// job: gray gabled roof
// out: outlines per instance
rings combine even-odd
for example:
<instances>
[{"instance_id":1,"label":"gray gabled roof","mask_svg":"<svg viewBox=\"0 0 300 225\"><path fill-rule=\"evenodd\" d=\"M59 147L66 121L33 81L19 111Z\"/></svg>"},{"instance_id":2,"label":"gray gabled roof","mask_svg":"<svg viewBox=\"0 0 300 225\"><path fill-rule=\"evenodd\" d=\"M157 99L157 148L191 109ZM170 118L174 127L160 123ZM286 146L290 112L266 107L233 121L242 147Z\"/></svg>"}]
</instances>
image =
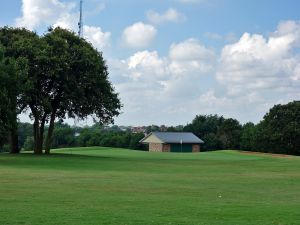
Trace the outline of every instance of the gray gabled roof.
<instances>
[{"instance_id":1,"label":"gray gabled roof","mask_svg":"<svg viewBox=\"0 0 300 225\"><path fill-rule=\"evenodd\" d=\"M140 141L141 142L145 142L143 141L149 137L149 136L154 135L164 143L193 143L198 144L203 143L205 142L192 133L188 132L153 132Z\"/></svg>"}]
</instances>

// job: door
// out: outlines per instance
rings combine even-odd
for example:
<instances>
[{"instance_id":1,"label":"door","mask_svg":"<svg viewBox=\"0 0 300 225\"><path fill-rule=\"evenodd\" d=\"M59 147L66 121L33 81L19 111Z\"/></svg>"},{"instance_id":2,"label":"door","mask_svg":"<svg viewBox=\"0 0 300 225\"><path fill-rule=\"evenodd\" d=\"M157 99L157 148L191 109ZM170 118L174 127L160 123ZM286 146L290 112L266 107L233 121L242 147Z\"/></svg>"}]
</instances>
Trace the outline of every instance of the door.
<instances>
[{"instance_id":1,"label":"door","mask_svg":"<svg viewBox=\"0 0 300 225\"><path fill-rule=\"evenodd\" d=\"M192 152L192 144L171 144L171 152Z\"/></svg>"}]
</instances>

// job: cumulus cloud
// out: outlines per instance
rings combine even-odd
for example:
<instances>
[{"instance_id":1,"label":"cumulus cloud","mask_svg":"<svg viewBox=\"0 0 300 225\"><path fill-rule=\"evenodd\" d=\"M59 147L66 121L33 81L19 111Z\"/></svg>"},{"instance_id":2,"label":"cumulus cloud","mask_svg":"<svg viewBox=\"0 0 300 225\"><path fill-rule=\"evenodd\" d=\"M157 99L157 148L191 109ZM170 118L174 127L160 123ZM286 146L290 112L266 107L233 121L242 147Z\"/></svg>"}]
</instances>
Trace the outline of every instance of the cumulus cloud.
<instances>
[{"instance_id":1,"label":"cumulus cloud","mask_svg":"<svg viewBox=\"0 0 300 225\"><path fill-rule=\"evenodd\" d=\"M46 27L48 26L59 27L57 26L77 32L78 28L78 24L79 14L75 9L77 9L75 2L69 2L69 3L59 0L22 0L22 16L16 19L16 26L21 27L25 27L31 30L37 29L41 27L41 26ZM110 41L111 33L102 31L100 27L93 26L89 26L85 25L83 29L85 39L92 43L94 47L100 50L110 45ZM104 6L102 2L98 7L97 10L100 10L100 5L102 10Z\"/></svg>"},{"instance_id":2,"label":"cumulus cloud","mask_svg":"<svg viewBox=\"0 0 300 225\"><path fill-rule=\"evenodd\" d=\"M110 41L111 33L109 32L103 32L101 28L100 27L90 26L86 26L86 24L83 28L83 33L86 40L90 41L93 45L93 46L99 50L101 50L106 47L110 45Z\"/></svg>"},{"instance_id":3,"label":"cumulus cloud","mask_svg":"<svg viewBox=\"0 0 300 225\"><path fill-rule=\"evenodd\" d=\"M183 14L178 12L176 9L170 8L161 14L152 10L149 10L147 13L147 18L149 22L155 24L159 24L167 22L176 22L183 21L186 19L184 15Z\"/></svg>"},{"instance_id":4,"label":"cumulus cloud","mask_svg":"<svg viewBox=\"0 0 300 225\"><path fill-rule=\"evenodd\" d=\"M215 55L214 51L205 47L205 46L200 44L200 43L197 39L191 38L179 43L175 43L171 45L169 53L169 57L174 60L184 60L182 61L191 60L203 60L205 61L213 59Z\"/></svg>"},{"instance_id":5,"label":"cumulus cloud","mask_svg":"<svg viewBox=\"0 0 300 225\"><path fill-rule=\"evenodd\" d=\"M203 45L196 38L191 38L178 43L171 44L167 56L161 56L155 51L141 51L122 61L119 73L112 72L113 76L123 77L123 81L116 87L120 91L127 115L126 119L131 116L132 121L150 121L154 123L181 124L189 121L197 114L206 114L217 113L229 117L234 117L243 122L251 121L258 122L270 107L276 104L283 103L300 98L300 56L299 52L300 42L300 22L294 21L283 21L278 26L276 31L267 35L244 33L238 40L233 43L225 45L219 56L213 50Z\"/></svg>"},{"instance_id":6,"label":"cumulus cloud","mask_svg":"<svg viewBox=\"0 0 300 225\"><path fill-rule=\"evenodd\" d=\"M214 69L215 60L216 56L214 51L200 44L199 40L191 38L179 43L173 43L170 48L169 53L169 57L170 61L169 68L172 74L182 75L191 74L206 74L210 72Z\"/></svg>"},{"instance_id":7,"label":"cumulus cloud","mask_svg":"<svg viewBox=\"0 0 300 225\"><path fill-rule=\"evenodd\" d=\"M69 21L71 12L75 8L76 4L72 3L67 3L57 0L22 0L22 16L16 19L16 25L20 27L25 27L32 30L42 25L54 24L58 21Z\"/></svg>"},{"instance_id":8,"label":"cumulus cloud","mask_svg":"<svg viewBox=\"0 0 300 225\"><path fill-rule=\"evenodd\" d=\"M79 14L69 12L71 13L65 13L59 17L57 17L56 21L53 23L48 23L51 21L47 20L43 21L43 23L47 24L47 26L60 27L66 29L75 31L78 30L78 22Z\"/></svg>"},{"instance_id":9,"label":"cumulus cloud","mask_svg":"<svg viewBox=\"0 0 300 225\"><path fill-rule=\"evenodd\" d=\"M138 52L133 55L134 56L129 57L128 62L127 60L129 70L137 70L141 69L145 71L147 71L147 73L153 73L157 75L161 75L165 74L165 69L164 71L165 63L165 59L159 57L157 51L150 52L148 51L141 51L143 52Z\"/></svg>"},{"instance_id":10,"label":"cumulus cloud","mask_svg":"<svg viewBox=\"0 0 300 225\"><path fill-rule=\"evenodd\" d=\"M138 22L134 24L125 28L123 32L123 36L122 36L124 44L128 47L135 48L145 48L149 46L155 37L157 33L157 31L155 27L151 25L147 24L145 24L142 22Z\"/></svg>"},{"instance_id":11,"label":"cumulus cloud","mask_svg":"<svg viewBox=\"0 0 300 225\"><path fill-rule=\"evenodd\" d=\"M257 34L252 35L248 33L243 34L238 42L225 46L222 51L221 55L219 68L216 77L218 81L227 86L228 94L235 95L239 95L246 91L272 90L282 91L286 92L287 90L292 91L296 88L300 88L299 75L300 55L294 52L295 48L299 47L300 35L300 23L293 21L288 21L279 23L277 30L268 37Z\"/></svg>"},{"instance_id":12,"label":"cumulus cloud","mask_svg":"<svg viewBox=\"0 0 300 225\"><path fill-rule=\"evenodd\" d=\"M179 123L180 118L176 118L176 113L188 113L191 120L194 112L187 112L188 108L184 107L206 90L204 79L213 72L215 60L215 55L213 51L203 46L200 42L195 39L189 39L179 43L173 43L170 47L168 56L160 56L157 51L139 51L124 60L114 61L109 61L109 65L111 69L111 76L113 80L123 81L121 82L116 82L116 87L120 94L126 114L126 118L134 115L135 120L138 124L138 121L147 118L162 124L164 119L157 121L158 118L164 118L165 122L170 124L172 119L176 119ZM200 50L200 53L195 54L194 48ZM182 105L175 110L172 106ZM182 52L186 46L186 55ZM166 120L169 115L171 116Z\"/></svg>"}]
</instances>

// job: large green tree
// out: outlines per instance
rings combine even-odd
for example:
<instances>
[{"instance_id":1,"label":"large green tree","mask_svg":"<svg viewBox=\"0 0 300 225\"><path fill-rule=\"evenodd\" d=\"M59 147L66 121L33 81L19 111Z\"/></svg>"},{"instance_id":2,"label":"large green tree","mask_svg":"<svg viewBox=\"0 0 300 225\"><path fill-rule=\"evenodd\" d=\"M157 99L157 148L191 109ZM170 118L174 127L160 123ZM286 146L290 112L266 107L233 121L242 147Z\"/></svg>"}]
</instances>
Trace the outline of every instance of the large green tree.
<instances>
[{"instance_id":1,"label":"large green tree","mask_svg":"<svg viewBox=\"0 0 300 225\"><path fill-rule=\"evenodd\" d=\"M72 32L60 28L50 29L48 33L41 37L34 33L23 29L18 29L3 27L0 31L0 42L5 48L5 57L17 59L21 58L26 59L28 68L28 77L23 83L18 105L19 111L30 108L30 115L34 122L33 130L34 142L35 143L34 150L35 154L41 154L45 144L45 152L50 154L51 143L52 143L55 120L63 121L66 117L84 119L91 115L96 120L102 123L112 123L114 116L118 116L121 105L119 98L108 78L108 69L104 60L101 52L97 51L92 45ZM48 121L49 125L46 141L44 141L45 126Z\"/></svg>"},{"instance_id":2,"label":"large green tree","mask_svg":"<svg viewBox=\"0 0 300 225\"><path fill-rule=\"evenodd\" d=\"M203 144L202 149L207 151L211 150L226 149L239 149L240 145L240 137L242 128L240 124L237 120L230 118L226 120L223 116L213 115L197 115L192 122L184 127L184 131L187 131L195 133L198 136L203 139L205 143Z\"/></svg>"},{"instance_id":3,"label":"large green tree","mask_svg":"<svg viewBox=\"0 0 300 225\"><path fill-rule=\"evenodd\" d=\"M217 115L197 115L190 124L186 125L183 129L185 131L192 132L202 139L206 142L202 145L202 150L207 151L214 150L223 149L223 144L220 139L217 135L220 125L223 123L224 119L221 115L221 117Z\"/></svg>"},{"instance_id":4,"label":"large green tree","mask_svg":"<svg viewBox=\"0 0 300 225\"><path fill-rule=\"evenodd\" d=\"M10 153L19 153L18 141L17 132L17 116L24 108L21 103L23 101L21 92L23 80L27 78L26 67L23 58L15 59L11 57L5 57L5 52L4 48L0 46L0 146L3 142L10 135L11 148Z\"/></svg>"},{"instance_id":5,"label":"large green tree","mask_svg":"<svg viewBox=\"0 0 300 225\"><path fill-rule=\"evenodd\" d=\"M294 101L284 105L279 104L274 106L264 117L262 121L258 125L258 129L256 138L256 142L259 146L258 147L263 150L268 152L279 153L287 154L300 155L300 101Z\"/></svg>"},{"instance_id":6,"label":"large green tree","mask_svg":"<svg viewBox=\"0 0 300 225\"><path fill-rule=\"evenodd\" d=\"M18 145L17 126L17 115L19 114L28 107L28 102L35 98L35 101L40 101L39 93L36 87L39 83L39 64L38 59L42 52L42 45L38 35L25 29L4 27L0 29L0 43L4 48L4 59L7 60L14 61L18 68L14 70L18 73L12 73L11 72L7 80L1 79L10 90L8 94L10 101L10 109L11 115L10 120L11 152L14 153L19 153Z\"/></svg>"},{"instance_id":7,"label":"large green tree","mask_svg":"<svg viewBox=\"0 0 300 225\"><path fill-rule=\"evenodd\" d=\"M255 135L257 130L255 124L251 122L247 122L249 123L244 124L242 128L241 137L240 146L241 144L241 150L255 150L256 145L255 144Z\"/></svg>"},{"instance_id":8,"label":"large green tree","mask_svg":"<svg viewBox=\"0 0 300 225\"><path fill-rule=\"evenodd\" d=\"M9 70L10 65L5 65L4 58L3 48L0 47L0 149L6 140L7 142L7 140L9 128L9 120L11 112L7 106L8 105L10 101L9 97L9 93L6 87L6 84L9 77Z\"/></svg>"},{"instance_id":9,"label":"large green tree","mask_svg":"<svg viewBox=\"0 0 300 225\"><path fill-rule=\"evenodd\" d=\"M115 116L119 115L121 104L117 94L109 80L108 74L108 69L104 60L101 52L97 51L92 45L72 32L59 28L57 28L49 31L42 39L48 44L46 53L48 61L46 65L47 77L45 82L49 88L43 90L43 97L45 100L41 106L44 112L49 114L49 128L45 148L46 153L49 153L52 141L55 119L63 120L67 116L71 118L76 117L82 119L92 116L97 121L101 123L112 123Z\"/></svg>"},{"instance_id":10,"label":"large green tree","mask_svg":"<svg viewBox=\"0 0 300 225\"><path fill-rule=\"evenodd\" d=\"M230 118L228 119L224 119L220 125L219 124L217 135L223 144L223 148L226 149L240 149L240 139L242 131L242 127L239 122L235 119Z\"/></svg>"}]
</instances>

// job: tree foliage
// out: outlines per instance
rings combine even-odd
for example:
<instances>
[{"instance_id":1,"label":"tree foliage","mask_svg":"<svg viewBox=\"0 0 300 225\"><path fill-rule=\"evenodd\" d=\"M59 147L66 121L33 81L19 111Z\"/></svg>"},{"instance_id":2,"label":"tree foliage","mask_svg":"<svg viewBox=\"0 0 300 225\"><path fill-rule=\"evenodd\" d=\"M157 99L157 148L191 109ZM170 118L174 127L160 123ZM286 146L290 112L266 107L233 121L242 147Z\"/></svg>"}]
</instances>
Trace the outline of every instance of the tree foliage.
<instances>
[{"instance_id":1,"label":"tree foliage","mask_svg":"<svg viewBox=\"0 0 300 225\"><path fill-rule=\"evenodd\" d=\"M1 98L0 105L0 147L8 138L10 135L11 147L10 153L18 153L19 151L17 139L17 116L24 108L22 103L23 99L21 90L24 89L23 84L27 77L27 70L25 62L23 58L14 59L13 57L6 57L6 52L4 48L0 44L0 100Z\"/></svg>"},{"instance_id":2,"label":"tree foliage","mask_svg":"<svg viewBox=\"0 0 300 225\"><path fill-rule=\"evenodd\" d=\"M256 148L255 139L256 129L257 131L255 124L251 122L247 122L249 123L244 124L242 128L242 131L240 144L240 148L244 150L253 150Z\"/></svg>"},{"instance_id":3,"label":"tree foliage","mask_svg":"<svg viewBox=\"0 0 300 225\"><path fill-rule=\"evenodd\" d=\"M102 123L112 123L114 116L118 116L121 105L118 96L108 78L108 70L101 53L92 47L92 45L72 32L60 28L50 29L43 37L24 29L5 28L0 29L0 43L5 47L5 57L17 60L22 59L26 59L28 70L28 75L20 87L19 93L9 95L14 97L19 101L15 108L19 108L23 111L27 106L30 110L30 116L34 121L33 132L35 154L41 154L44 145L45 147L45 152L49 153L53 138L53 133L55 120L63 121L66 117L83 119L92 116L96 120ZM44 142L45 130L45 125L48 121L49 125L46 140Z\"/></svg>"},{"instance_id":4,"label":"tree foliage","mask_svg":"<svg viewBox=\"0 0 300 225\"><path fill-rule=\"evenodd\" d=\"M9 76L9 70L10 65L5 65L3 53L3 49L1 47L0 50L0 100L1 98L0 105L0 147L3 146L4 142L7 141L9 126L10 111L7 105L9 105L10 100L9 93L6 87L6 82Z\"/></svg>"},{"instance_id":5,"label":"tree foliage","mask_svg":"<svg viewBox=\"0 0 300 225\"><path fill-rule=\"evenodd\" d=\"M230 119L225 119L224 117L216 115L197 115L191 123L185 126L183 130L186 131L192 132L205 141L203 145L202 150L206 151L224 149L239 149L240 143L240 137L242 129L240 124L237 120L229 118Z\"/></svg>"},{"instance_id":6,"label":"tree foliage","mask_svg":"<svg viewBox=\"0 0 300 225\"><path fill-rule=\"evenodd\" d=\"M284 105L276 105L266 114L261 122L257 126L256 136L255 141L258 145L258 150L267 152L280 153L287 154L300 155L300 101L294 101Z\"/></svg>"}]
</instances>

